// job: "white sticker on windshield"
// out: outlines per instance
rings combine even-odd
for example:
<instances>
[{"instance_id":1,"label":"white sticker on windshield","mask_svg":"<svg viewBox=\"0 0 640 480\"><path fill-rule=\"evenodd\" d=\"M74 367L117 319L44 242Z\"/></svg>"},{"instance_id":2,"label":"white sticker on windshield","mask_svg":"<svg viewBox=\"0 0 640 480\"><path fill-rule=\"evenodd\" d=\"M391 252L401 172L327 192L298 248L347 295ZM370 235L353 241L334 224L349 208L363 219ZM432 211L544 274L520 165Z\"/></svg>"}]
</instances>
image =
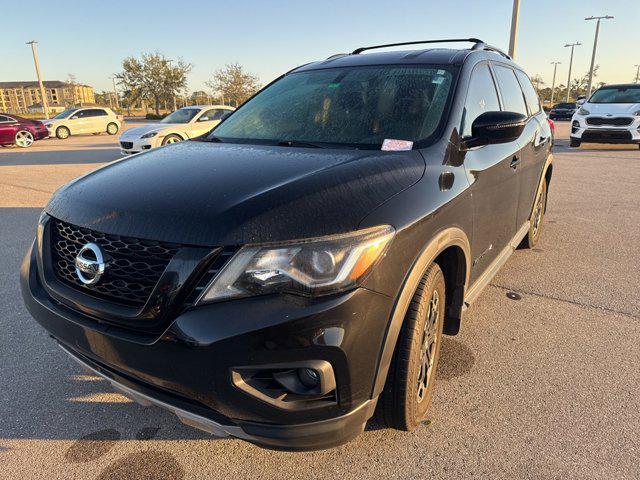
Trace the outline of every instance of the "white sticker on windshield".
<instances>
[{"instance_id":1,"label":"white sticker on windshield","mask_svg":"<svg viewBox=\"0 0 640 480\"><path fill-rule=\"evenodd\" d=\"M381 150L386 151L404 151L411 150L413 146L413 142L404 140L392 139L385 139L382 145Z\"/></svg>"},{"instance_id":2,"label":"white sticker on windshield","mask_svg":"<svg viewBox=\"0 0 640 480\"><path fill-rule=\"evenodd\" d=\"M432 83L435 84L440 84L444 81L444 77L442 76L437 76L432 79Z\"/></svg>"}]
</instances>

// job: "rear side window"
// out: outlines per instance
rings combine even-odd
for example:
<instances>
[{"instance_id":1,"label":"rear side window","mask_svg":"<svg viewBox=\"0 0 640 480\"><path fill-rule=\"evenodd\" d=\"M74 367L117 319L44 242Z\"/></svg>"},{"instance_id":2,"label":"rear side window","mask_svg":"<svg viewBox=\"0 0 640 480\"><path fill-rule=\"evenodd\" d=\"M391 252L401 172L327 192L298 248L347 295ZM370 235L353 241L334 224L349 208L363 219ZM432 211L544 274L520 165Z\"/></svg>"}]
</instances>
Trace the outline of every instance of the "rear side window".
<instances>
[{"instance_id":1,"label":"rear side window","mask_svg":"<svg viewBox=\"0 0 640 480\"><path fill-rule=\"evenodd\" d=\"M484 64L475 68L472 74L465 104L465 109L463 119L463 124L461 130L463 136L470 136L473 122L477 117L486 112L500 110L497 92L491 72L488 65Z\"/></svg>"},{"instance_id":2,"label":"rear side window","mask_svg":"<svg viewBox=\"0 0 640 480\"><path fill-rule=\"evenodd\" d=\"M0 123L5 122L13 122L13 119L10 118L6 116L0 115Z\"/></svg>"},{"instance_id":3,"label":"rear side window","mask_svg":"<svg viewBox=\"0 0 640 480\"><path fill-rule=\"evenodd\" d=\"M83 116L86 117L106 116L107 114L105 110L101 109L91 109L85 111Z\"/></svg>"},{"instance_id":4,"label":"rear side window","mask_svg":"<svg viewBox=\"0 0 640 480\"><path fill-rule=\"evenodd\" d=\"M218 109L214 115L213 118L214 120L218 120L222 118L225 113L229 111L228 110L220 109Z\"/></svg>"},{"instance_id":5,"label":"rear side window","mask_svg":"<svg viewBox=\"0 0 640 480\"><path fill-rule=\"evenodd\" d=\"M495 65L494 69L497 77L497 81L502 95L504 110L512 112L520 113L527 116L527 111L524 98L523 93L513 70L510 68L498 65Z\"/></svg>"},{"instance_id":6,"label":"rear side window","mask_svg":"<svg viewBox=\"0 0 640 480\"><path fill-rule=\"evenodd\" d=\"M534 115L540 112L540 104L538 96L536 91L527 75L523 71L516 70L516 74L523 90L527 106L531 115Z\"/></svg>"}]
</instances>

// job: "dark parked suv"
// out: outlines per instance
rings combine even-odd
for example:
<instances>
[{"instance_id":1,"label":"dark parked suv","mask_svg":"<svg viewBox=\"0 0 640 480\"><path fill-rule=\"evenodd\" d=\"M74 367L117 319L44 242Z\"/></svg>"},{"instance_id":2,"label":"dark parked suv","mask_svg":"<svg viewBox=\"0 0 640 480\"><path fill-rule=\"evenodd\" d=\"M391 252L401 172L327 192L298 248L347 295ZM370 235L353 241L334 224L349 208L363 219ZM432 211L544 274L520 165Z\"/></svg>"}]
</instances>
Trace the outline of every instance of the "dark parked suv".
<instances>
[{"instance_id":1,"label":"dark parked suv","mask_svg":"<svg viewBox=\"0 0 640 480\"><path fill-rule=\"evenodd\" d=\"M409 431L423 420L431 399L442 338L459 332L461 316L519 244L530 247L539 240L551 174L550 129L529 78L508 56L476 39L466 39L474 44L470 49L437 49L362 53L382 46L368 47L294 69L267 86L199 141L183 142L120 160L75 180L56 192L41 216L35 240L21 267L22 291L27 308L71 357L137 401L170 409L184 422L218 435L239 437L263 446L286 449L328 448L356 437L375 411L381 424Z\"/></svg>"}]
</instances>

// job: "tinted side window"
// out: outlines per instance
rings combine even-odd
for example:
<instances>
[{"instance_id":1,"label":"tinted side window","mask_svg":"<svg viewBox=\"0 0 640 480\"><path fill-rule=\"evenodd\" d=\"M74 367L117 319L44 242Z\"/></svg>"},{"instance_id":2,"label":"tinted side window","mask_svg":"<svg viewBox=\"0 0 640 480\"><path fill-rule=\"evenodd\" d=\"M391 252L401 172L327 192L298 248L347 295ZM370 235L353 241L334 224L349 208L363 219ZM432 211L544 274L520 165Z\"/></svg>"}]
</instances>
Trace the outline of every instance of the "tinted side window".
<instances>
[{"instance_id":1,"label":"tinted side window","mask_svg":"<svg viewBox=\"0 0 640 480\"><path fill-rule=\"evenodd\" d=\"M540 110L540 104L538 96L536 91L527 75L523 71L516 70L516 74L521 86L524 93L527 106L531 115L537 114Z\"/></svg>"},{"instance_id":2,"label":"tinted side window","mask_svg":"<svg viewBox=\"0 0 640 480\"><path fill-rule=\"evenodd\" d=\"M13 119L10 118L2 115L0 115L0 122L13 122Z\"/></svg>"},{"instance_id":3,"label":"tinted side window","mask_svg":"<svg viewBox=\"0 0 640 480\"><path fill-rule=\"evenodd\" d=\"M91 109L84 111L84 117L89 117L106 116L107 114L104 110L100 109Z\"/></svg>"},{"instance_id":4,"label":"tinted side window","mask_svg":"<svg viewBox=\"0 0 640 480\"><path fill-rule=\"evenodd\" d=\"M199 117L198 122L208 121L212 121L217 117L215 117L217 110L215 109L211 109L205 112Z\"/></svg>"},{"instance_id":5,"label":"tinted side window","mask_svg":"<svg viewBox=\"0 0 640 480\"><path fill-rule=\"evenodd\" d=\"M487 64L478 66L474 69L471 78L465 104L465 111L461 131L463 136L467 136L471 135L471 128L474 120L484 112L495 111L500 111L498 97L492 75Z\"/></svg>"},{"instance_id":6,"label":"tinted side window","mask_svg":"<svg viewBox=\"0 0 640 480\"><path fill-rule=\"evenodd\" d=\"M505 111L520 113L526 116L527 115L527 111L523 94L514 72L511 68L495 65L495 71L502 96Z\"/></svg>"},{"instance_id":7,"label":"tinted side window","mask_svg":"<svg viewBox=\"0 0 640 480\"><path fill-rule=\"evenodd\" d=\"M225 113L229 111L227 110L221 109L217 109L215 114L213 118L214 120L218 120L222 118Z\"/></svg>"}]
</instances>

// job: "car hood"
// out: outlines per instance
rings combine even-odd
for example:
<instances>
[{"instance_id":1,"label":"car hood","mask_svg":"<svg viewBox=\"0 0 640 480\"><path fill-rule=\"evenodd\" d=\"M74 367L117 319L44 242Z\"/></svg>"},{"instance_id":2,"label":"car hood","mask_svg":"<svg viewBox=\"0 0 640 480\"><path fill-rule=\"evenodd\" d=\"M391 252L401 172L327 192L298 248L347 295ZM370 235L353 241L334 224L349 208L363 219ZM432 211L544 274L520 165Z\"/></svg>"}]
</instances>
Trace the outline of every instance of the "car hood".
<instances>
[{"instance_id":1,"label":"car hood","mask_svg":"<svg viewBox=\"0 0 640 480\"><path fill-rule=\"evenodd\" d=\"M167 128L180 126L180 124L154 123L148 124L130 128L126 130L122 133L121 138L139 138L143 135L152 132L159 132Z\"/></svg>"},{"instance_id":2,"label":"car hood","mask_svg":"<svg viewBox=\"0 0 640 480\"><path fill-rule=\"evenodd\" d=\"M366 215L390 198L418 181L424 173L425 163L419 151L391 152L355 150L339 150L229 144L188 141L174 144L117 161L77 179L56 192L45 209L51 216L76 225L111 234L186 244L213 246L279 241L353 231Z\"/></svg>"},{"instance_id":3,"label":"car hood","mask_svg":"<svg viewBox=\"0 0 640 480\"><path fill-rule=\"evenodd\" d=\"M591 113L589 114L632 114L640 110L640 103L631 104L625 103L626 104L598 103L585 103L582 107Z\"/></svg>"}]
</instances>

